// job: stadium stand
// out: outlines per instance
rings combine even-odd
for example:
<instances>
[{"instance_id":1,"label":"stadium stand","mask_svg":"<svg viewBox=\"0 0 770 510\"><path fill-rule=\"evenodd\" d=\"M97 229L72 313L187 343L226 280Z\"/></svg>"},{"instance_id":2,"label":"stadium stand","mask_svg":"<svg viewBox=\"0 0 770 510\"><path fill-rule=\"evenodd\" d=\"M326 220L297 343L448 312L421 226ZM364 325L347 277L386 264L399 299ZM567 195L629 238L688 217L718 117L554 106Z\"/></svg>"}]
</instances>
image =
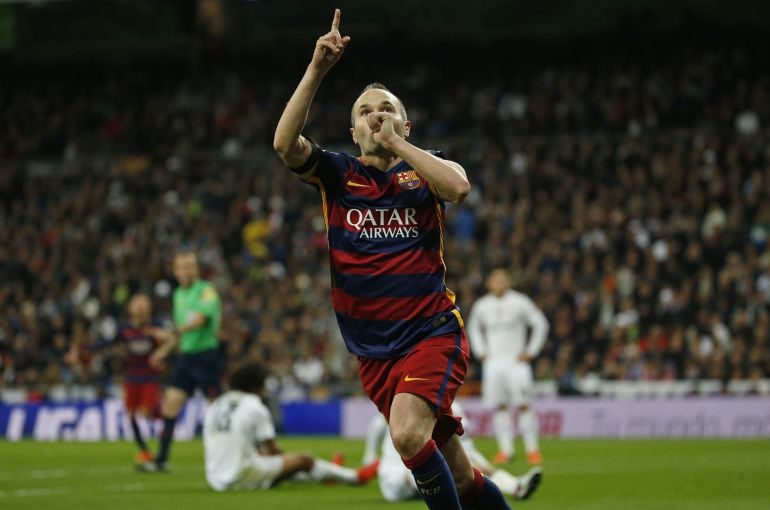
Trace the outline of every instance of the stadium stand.
<instances>
[{"instance_id":1,"label":"stadium stand","mask_svg":"<svg viewBox=\"0 0 770 510\"><path fill-rule=\"evenodd\" d=\"M770 77L762 48L685 49L620 61L610 52L548 65L537 59L510 62L510 66L476 63L476 70L447 79L443 59L405 71L388 62L355 69L358 77L381 80L404 99L420 145L441 150L466 166L474 188L466 204L448 208L448 282L466 311L481 292L485 272L498 265L511 269L519 289L531 295L552 321L549 342L535 365L537 379L547 381L542 392L621 394L629 381L645 381L651 394L702 392L767 392L770 369ZM216 282L224 302L223 338L229 358L255 357L274 369L273 390L284 399L358 392L354 358L345 352L330 308L324 225L314 192L295 181L270 152L272 131L290 86L241 65L218 66L209 76L154 67L75 73L60 70L44 82L24 73L0 84L0 385L5 400L86 397L109 392L120 373L119 359L109 351L91 352L84 346L115 333L124 303L135 290L152 292L158 316L168 316L172 278L168 261L180 245L198 250L206 278ZM326 148L353 150L344 127L353 97L367 83L349 80L344 68L331 75L314 108L308 132ZM72 346L82 346L77 361L65 356Z\"/></svg>"}]
</instances>

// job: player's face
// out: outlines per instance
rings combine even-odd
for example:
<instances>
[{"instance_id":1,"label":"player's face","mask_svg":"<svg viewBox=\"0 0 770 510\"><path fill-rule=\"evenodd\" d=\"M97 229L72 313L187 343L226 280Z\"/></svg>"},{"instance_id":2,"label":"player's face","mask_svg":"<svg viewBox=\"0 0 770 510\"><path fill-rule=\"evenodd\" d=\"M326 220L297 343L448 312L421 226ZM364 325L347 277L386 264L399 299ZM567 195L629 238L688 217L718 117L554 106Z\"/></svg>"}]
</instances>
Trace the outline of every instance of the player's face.
<instances>
[{"instance_id":1,"label":"player's face","mask_svg":"<svg viewBox=\"0 0 770 510\"><path fill-rule=\"evenodd\" d=\"M174 264L173 268L175 277L181 286L185 287L191 285L198 277L198 268L197 261L194 255L188 254L181 255L178 255L174 260Z\"/></svg>"},{"instance_id":2,"label":"player's face","mask_svg":"<svg viewBox=\"0 0 770 510\"><path fill-rule=\"evenodd\" d=\"M510 282L506 273L500 270L492 271L487 280L487 287L490 292L495 295L500 296L509 288Z\"/></svg>"},{"instance_id":3,"label":"player's face","mask_svg":"<svg viewBox=\"0 0 770 510\"><path fill-rule=\"evenodd\" d=\"M131 321L138 324L143 324L147 322L151 315L151 304L149 298L145 295L137 295L132 297L128 305L128 311Z\"/></svg>"},{"instance_id":4,"label":"player's face","mask_svg":"<svg viewBox=\"0 0 770 510\"><path fill-rule=\"evenodd\" d=\"M393 125L395 133L402 138L408 138L411 123L402 116L402 104L398 97L388 91L380 89L372 89L363 93L355 102L352 110L353 126L351 130L353 141L360 147L362 155L386 155L383 148L374 141L373 134L366 121L366 115L373 112L386 112L393 115Z\"/></svg>"}]
</instances>

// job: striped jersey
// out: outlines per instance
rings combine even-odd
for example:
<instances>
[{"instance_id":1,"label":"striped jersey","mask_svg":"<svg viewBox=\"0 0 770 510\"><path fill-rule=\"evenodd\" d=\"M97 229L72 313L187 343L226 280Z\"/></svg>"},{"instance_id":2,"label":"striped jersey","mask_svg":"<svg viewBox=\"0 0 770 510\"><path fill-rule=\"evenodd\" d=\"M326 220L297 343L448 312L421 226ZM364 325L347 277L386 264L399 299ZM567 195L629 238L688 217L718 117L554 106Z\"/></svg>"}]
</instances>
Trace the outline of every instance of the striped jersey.
<instances>
[{"instance_id":1,"label":"striped jersey","mask_svg":"<svg viewBox=\"0 0 770 510\"><path fill-rule=\"evenodd\" d=\"M160 382L160 374L150 365L149 360L151 354L158 347L159 343L156 338L145 333L143 327L136 326L132 324L128 324L121 328L116 340L124 342L127 351L125 360L124 373L126 382L135 383L151 383ZM159 327L160 324L152 322L151 326Z\"/></svg>"},{"instance_id":2,"label":"striped jersey","mask_svg":"<svg viewBox=\"0 0 770 510\"><path fill-rule=\"evenodd\" d=\"M431 187L404 160L385 172L363 164L358 158L342 153L321 151L315 171L306 181L318 189L321 195L328 238L330 257L332 303L342 335L350 352L359 356L381 359L397 358L404 355L421 340L454 332L462 328L462 318L454 303L454 295L445 285L446 268L443 259L444 204Z\"/></svg>"}]
</instances>

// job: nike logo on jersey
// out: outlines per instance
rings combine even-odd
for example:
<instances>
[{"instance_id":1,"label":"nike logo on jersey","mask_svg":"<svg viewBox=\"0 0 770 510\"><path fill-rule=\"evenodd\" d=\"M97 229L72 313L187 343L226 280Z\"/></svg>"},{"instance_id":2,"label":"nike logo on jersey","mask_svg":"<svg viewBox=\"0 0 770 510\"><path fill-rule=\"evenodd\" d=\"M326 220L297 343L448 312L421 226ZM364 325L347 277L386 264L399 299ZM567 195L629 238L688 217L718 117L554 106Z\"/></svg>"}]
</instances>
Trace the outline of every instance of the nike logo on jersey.
<instances>
[{"instance_id":1,"label":"nike logo on jersey","mask_svg":"<svg viewBox=\"0 0 770 510\"><path fill-rule=\"evenodd\" d=\"M442 473L438 473L438 474L434 476L427 480L423 481L420 480L415 478L416 482L421 485L425 485L428 484L433 481L440 476L441 476Z\"/></svg>"},{"instance_id":2,"label":"nike logo on jersey","mask_svg":"<svg viewBox=\"0 0 770 510\"><path fill-rule=\"evenodd\" d=\"M430 380L426 378L412 377L408 374L404 377L404 381L406 382L419 381L428 381Z\"/></svg>"},{"instance_id":3,"label":"nike logo on jersey","mask_svg":"<svg viewBox=\"0 0 770 510\"><path fill-rule=\"evenodd\" d=\"M371 185L364 184L355 182L349 180L346 184L349 186L353 187L366 188L371 187Z\"/></svg>"}]
</instances>

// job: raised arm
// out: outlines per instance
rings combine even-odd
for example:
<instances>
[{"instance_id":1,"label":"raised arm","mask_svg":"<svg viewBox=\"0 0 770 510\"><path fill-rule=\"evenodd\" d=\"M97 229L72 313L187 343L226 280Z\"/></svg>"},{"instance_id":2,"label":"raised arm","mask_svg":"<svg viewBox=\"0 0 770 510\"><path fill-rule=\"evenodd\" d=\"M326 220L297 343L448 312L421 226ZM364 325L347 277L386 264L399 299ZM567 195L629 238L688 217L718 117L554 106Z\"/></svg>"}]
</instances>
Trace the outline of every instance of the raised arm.
<instances>
[{"instance_id":1,"label":"raised arm","mask_svg":"<svg viewBox=\"0 0 770 510\"><path fill-rule=\"evenodd\" d=\"M273 145L275 150L287 166L294 168L302 167L308 160L312 153L311 143L301 134L306 122L310 106L323 78L333 66L341 57L350 40L349 36L342 37L339 30L341 11L336 8L330 31L317 40L311 61L297 87L286 106L276 128Z\"/></svg>"}]
</instances>

